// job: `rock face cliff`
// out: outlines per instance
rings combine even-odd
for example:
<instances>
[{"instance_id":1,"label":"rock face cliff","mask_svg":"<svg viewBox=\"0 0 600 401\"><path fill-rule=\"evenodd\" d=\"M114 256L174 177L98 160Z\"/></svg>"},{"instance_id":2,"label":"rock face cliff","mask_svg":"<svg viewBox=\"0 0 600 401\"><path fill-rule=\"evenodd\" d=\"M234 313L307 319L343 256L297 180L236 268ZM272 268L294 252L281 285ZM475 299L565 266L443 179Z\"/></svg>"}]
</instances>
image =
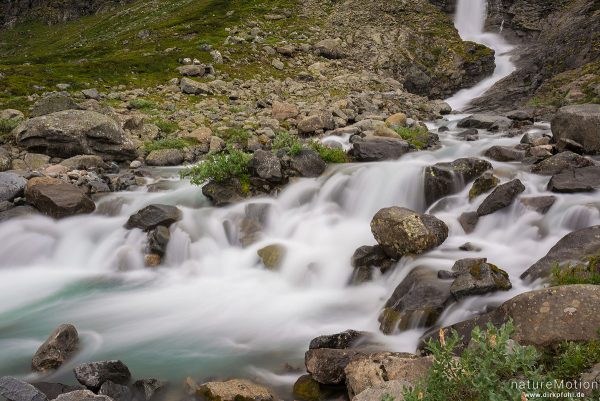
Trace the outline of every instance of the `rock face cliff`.
<instances>
[{"instance_id":1,"label":"rock face cliff","mask_svg":"<svg viewBox=\"0 0 600 401\"><path fill-rule=\"evenodd\" d=\"M548 2L544 1L520 1L519 2L535 7L547 4L557 8L560 2L564 4L536 23L532 13L529 17L519 16L521 26L525 26L523 21L530 21L530 35L534 27L540 32L532 36L516 51L515 60L518 67L517 71L494 86L486 95L474 102L474 109L496 109L505 110L527 104L554 108L573 103L600 102L600 0L577 0Z\"/></svg>"},{"instance_id":2,"label":"rock face cliff","mask_svg":"<svg viewBox=\"0 0 600 401\"><path fill-rule=\"evenodd\" d=\"M3 0L0 5L0 27L9 27L15 24L17 21L31 18L51 24L72 20L87 15L93 14L100 11L107 10L116 5L132 1L130 0Z\"/></svg>"}]
</instances>

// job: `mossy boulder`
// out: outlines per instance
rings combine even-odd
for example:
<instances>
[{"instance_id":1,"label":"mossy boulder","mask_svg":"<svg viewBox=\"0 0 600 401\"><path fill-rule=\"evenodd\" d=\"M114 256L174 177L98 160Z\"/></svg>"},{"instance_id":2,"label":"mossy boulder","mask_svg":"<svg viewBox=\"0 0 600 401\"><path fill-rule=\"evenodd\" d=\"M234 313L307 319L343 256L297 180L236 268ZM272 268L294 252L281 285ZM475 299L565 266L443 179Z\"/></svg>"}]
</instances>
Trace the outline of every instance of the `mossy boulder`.
<instances>
[{"instance_id":1,"label":"mossy boulder","mask_svg":"<svg viewBox=\"0 0 600 401\"><path fill-rule=\"evenodd\" d=\"M499 290L504 291L509 291L512 287L508 273L494 265L487 262L485 258L479 259L463 259L456 262L451 270L458 275L450 287L451 294L458 300L473 295L481 295Z\"/></svg>"},{"instance_id":2,"label":"mossy boulder","mask_svg":"<svg viewBox=\"0 0 600 401\"><path fill-rule=\"evenodd\" d=\"M264 266L270 270L275 270L279 268L285 256L286 252L285 247L279 244L272 244L258 250L257 253L261 260Z\"/></svg>"},{"instance_id":3,"label":"mossy boulder","mask_svg":"<svg viewBox=\"0 0 600 401\"><path fill-rule=\"evenodd\" d=\"M469 192L469 200L472 201L477 197L494 189L500 182L499 178L493 175L493 172L487 171L475 180Z\"/></svg>"}]
</instances>

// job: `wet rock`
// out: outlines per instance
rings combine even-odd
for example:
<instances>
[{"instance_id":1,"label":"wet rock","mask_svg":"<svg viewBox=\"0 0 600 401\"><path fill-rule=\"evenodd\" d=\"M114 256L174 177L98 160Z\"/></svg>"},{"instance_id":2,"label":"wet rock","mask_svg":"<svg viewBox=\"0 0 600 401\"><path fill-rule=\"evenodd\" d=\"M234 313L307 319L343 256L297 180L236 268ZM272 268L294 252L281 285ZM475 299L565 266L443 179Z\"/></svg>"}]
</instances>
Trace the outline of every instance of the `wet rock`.
<instances>
[{"instance_id":1,"label":"wet rock","mask_svg":"<svg viewBox=\"0 0 600 401\"><path fill-rule=\"evenodd\" d=\"M492 169L492 165L487 161L475 158L462 158L449 163L438 163L425 169L424 180L426 204L431 205L436 201L444 197L458 192L465 188L466 185L474 180L486 171Z\"/></svg>"},{"instance_id":2,"label":"wet rock","mask_svg":"<svg viewBox=\"0 0 600 401\"><path fill-rule=\"evenodd\" d=\"M201 385L197 391L197 395L203 397L208 401L272 401L276 398L269 389L246 380L233 379L225 382L209 382Z\"/></svg>"},{"instance_id":3,"label":"wet rock","mask_svg":"<svg viewBox=\"0 0 600 401\"><path fill-rule=\"evenodd\" d=\"M148 233L148 252L151 254L156 254L162 257L165 255L170 238L170 232L168 228L164 226L160 225L152 230Z\"/></svg>"},{"instance_id":4,"label":"wet rock","mask_svg":"<svg viewBox=\"0 0 600 401\"><path fill-rule=\"evenodd\" d=\"M30 384L9 376L0 378L0 396L5 398L8 401L48 401L46 395L32 385Z\"/></svg>"},{"instance_id":5,"label":"wet rock","mask_svg":"<svg viewBox=\"0 0 600 401\"><path fill-rule=\"evenodd\" d=\"M293 387L293 393L294 399L302 401L323 401L334 397L331 387L322 385L315 380L309 375L303 375L298 378Z\"/></svg>"},{"instance_id":6,"label":"wet rock","mask_svg":"<svg viewBox=\"0 0 600 401\"><path fill-rule=\"evenodd\" d=\"M386 254L390 257L397 260L407 254L420 254L432 249L442 244L446 239L448 235L448 228L444 222L431 215L420 214L408 209L399 207L383 208L375 215L371 222L371 230L376 240L383 248Z\"/></svg>"},{"instance_id":7,"label":"wet rock","mask_svg":"<svg viewBox=\"0 0 600 401\"><path fill-rule=\"evenodd\" d=\"M10 208L0 213L0 222L8 221L8 220L25 216L37 214L40 213L35 208L25 205L27 206L18 206Z\"/></svg>"},{"instance_id":8,"label":"wet rock","mask_svg":"<svg viewBox=\"0 0 600 401\"><path fill-rule=\"evenodd\" d=\"M71 392L62 394L57 397L54 401L113 401L111 398L105 395L95 395L92 391L86 390L79 390Z\"/></svg>"},{"instance_id":9,"label":"wet rock","mask_svg":"<svg viewBox=\"0 0 600 401\"><path fill-rule=\"evenodd\" d=\"M532 147L528 150L528 154L533 157L539 159L545 159L550 157L553 155L554 147L551 145L539 145L541 146L536 146Z\"/></svg>"},{"instance_id":10,"label":"wet rock","mask_svg":"<svg viewBox=\"0 0 600 401\"><path fill-rule=\"evenodd\" d=\"M526 152L523 150L516 149L512 147L506 146L501 146L497 145L491 147L485 152L485 156L493 160L503 162L521 161L525 158Z\"/></svg>"},{"instance_id":11,"label":"wet rock","mask_svg":"<svg viewBox=\"0 0 600 401\"><path fill-rule=\"evenodd\" d=\"M373 278L374 271L378 271L383 274L387 272L396 263L388 256L380 245L375 246L363 246L357 249L353 255L351 261L354 271L352 279L352 284L358 284L369 281Z\"/></svg>"},{"instance_id":12,"label":"wet rock","mask_svg":"<svg viewBox=\"0 0 600 401\"><path fill-rule=\"evenodd\" d=\"M400 258L402 254L415 253L421 253L440 245L446 238L447 228L444 222L431 215L417 213L408 209L399 207L382 208L374 217L371 223L371 229L375 238L380 243L376 247L381 248L388 257L396 260ZM380 249L372 249L377 253Z\"/></svg>"},{"instance_id":13,"label":"wet rock","mask_svg":"<svg viewBox=\"0 0 600 401\"><path fill-rule=\"evenodd\" d=\"M452 300L450 290L450 282L438 278L437 272L423 266L419 266L411 271L407 276L397 287L386 303L379 317L380 329L384 334L391 334L398 330L405 330L411 327L427 327L433 325L446 307Z\"/></svg>"},{"instance_id":14,"label":"wet rock","mask_svg":"<svg viewBox=\"0 0 600 401\"><path fill-rule=\"evenodd\" d=\"M564 151L546 159L537 164L532 167L532 172L536 174L545 175L553 175L558 174L566 170L581 168L594 165L593 161L585 157L570 151Z\"/></svg>"},{"instance_id":15,"label":"wet rock","mask_svg":"<svg viewBox=\"0 0 600 401\"><path fill-rule=\"evenodd\" d=\"M144 265L149 268L154 268L160 266L162 259L161 255L157 254L147 254L145 255L144 256Z\"/></svg>"},{"instance_id":16,"label":"wet rock","mask_svg":"<svg viewBox=\"0 0 600 401\"><path fill-rule=\"evenodd\" d=\"M472 128L461 132L456 136L466 141L475 141L479 140L479 133L477 129L476 128Z\"/></svg>"},{"instance_id":17,"label":"wet rock","mask_svg":"<svg viewBox=\"0 0 600 401\"><path fill-rule=\"evenodd\" d=\"M296 175L309 178L320 176L326 169L327 165L321 158L317 152L311 149L303 149L296 155L291 156L290 161L290 167L292 175Z\"/></svg>"},{"instance_id":18,"label":"wet rock","mask_svg":"<svg viewBox=\"0 0 600 401\"><path fill-rule=\"evenodd\" d=\"M32 204L41 212L49 216L57 219L80 214L87 214L92 213L95 209L95 204L81 189L73 185L60 180L47 177L36 177L28 181L25 194L28 203Z\"/></svg>"},{"instance_id":19,"label":"wet rock","mask_svg":"<svg viewBox=\"0 0 600 401\"><path fill-rule=\"evenodd\" d=\"M11 201L15 198L23 195L27 184L27 182L24 178L17 174L10 172L0 172L0 202Z\"/></svg>"},{"instance_id":20,"label":"wet rock","mask_svg":"<svg viewBox=\"0 0 600 401\"><path fill-rule=\"evenodd\" d=\"M488 215L511 205L519 194L525 191L525 187L520 180L516 179L498 186L494 190L482 203L477 210L477 215L481 217L482 216Z\"/></svg>"},{"instance_id":21,"label":"wet rock","mask_svg":"<svg viewBox=\"0 0 600 401\"><path fill-rule=\"evenodd\" d=\"M591 166L572 170L568 170L558 174L553 175L548 185L548 190L559 193L592 192L600 188L600 166Z\"/></svg>"},{"instance_id":22,"label":"wet rock","mask_svg":"<svg viewBox=\"0 0 600 401\"><path fill-rule=\"evenodd\" d=\"M465 212L460 215L458 220L466 234L470 234L469 233L473 232L477 224L479 219L479 215L475 212Z\"/></svg>"},{"instance_id":23,"label":"wet rock","mask_svg":"<svg viewBox=\"0 0 600 401\"><path fill-rule=\"evenodd\" d=\"M600 286L590 285L567 285L523 293L507 301L493 311L445 328L444 332L448 335L452 329L457 331L461 337L461 346L458 351L465 348L470 341L472 329L477 326L484 329L489 322L498 327L512 319L515 330L510 338L523 345L532 345L538 347L549 347L565 341L589 341L597 338L597 330L600 325L600 315L596 312L600 306ZM438 339L438 335L437 331L425 336L425 340L429 338Z\"/></svg>"},{"instance_id":24,"label":"wet rock","mask_svg":"<svg viewBox=\"0 0 600 401\"><path fill-rule=\"evenodd\" d=\"M181 212L177 207L168 205L154 204L140 210L130 217L125 226L128 229L138 228L145 231L149 231L159 226L169 227L174 223L181 219Z\"/></svg>"},{"instance_id":25,"label":"wet rock","mask_svg":"<svg viewBox=\"0 0 600 401\"><path fill-rule=\"evenodd\" d=\"M469 200L472 201L477 197L492 190L499 184L500 180L495 176L494 176L492 171L486 171L479 177L475 180L469 192Z\"/></svg>"},{"instance_id":26,"label":"wet rock","mask_svg":"<svg viewBox=\"0 0 600 401\"><path fill-rule=\"evenodd\" d=\"M459 250L469 252L481 252L482 250L483 249L474 244L470 242L467 242L459 247Z\"/></svg>"},{"instance_id":27,"label":"wet rock","mask_svg":"<svg viewBox=\"0 0 600 401\"><path fill-rule=\"evenodd\" d=\"M275 270L279 268L285 256L286 250L282 245L277 244L273 244L265 247L258 250L257 253L261 260L264 266L271 270Z\"/></svg>"},{"instance_id":28,"label":"wet rock","mask_svg":"<svg viewBox=\"0 0 600 401\"><path fill-rule=\"evenodd\" d=\"M61 111L70 110L78 110L81 108L65 93L60 93L54 92L43 97L35 103L30 114L33 117L38 117Z\"/></svg>"},{"instance_id":29,"label":"wet rock","mask_svg":"<svg viewBox=\"0 0 600 401\"><path fill-rule=\"evenodd\" d=\"M405 353L385 352L380 352L358 357L349 363L345 369L348 392L350 398L360 395L369 389L383 384L389 381L398 381L410 384L413 386L425 378L433 362L433 357L418 357L412 354Z\"/></svg>"},{"instance_id":30,"label":"wet rock","mask_svg":"<svg viewBox=\"0 0 600 401\"><path fill-rule=\"evenodd\" d=\"M116 384L127 385L131 378L131 373L125 364L119 360L111 360L109 361L104 361L81 364L74 368L74 373L78 382L90 389L94 390L98 390L105 382L110 381Z\"/></svg>"},{"instance_id":31,"label":"wet rock","mask_svg":"<svg viewBox=\"0 0 600 401\"><path fill-rule=\"evenodd\" d=\"M106 381L101 385L98 395L102 395L106 396L115 401L131 401L133 397L131 390L127 386L115 383L111 381Z\"/></svg>"},{"instance_id":32,"label":"wet rock","mask_svg":"<svg viewBox=\"0 0 600 401\"><path fill-rule=\"evenodd\" d=\"M62 394L84 389L83 387L79 386L73 386L57 383L40 382L38 383L32 383L33 386L46 395L49 400L53 400Z\"/></svg>"},{"instance_id":33,"label":"wet rock","mask_svg":"<svg viewBox=\"0 0 600 401\"><path fill-rule=\"evenodd\" d=\"M594 226L569 233L556 243L544 257L539 260L525 271L520 278L532 281L540 278L545 279L550 277L552 269L557 265L563 269L568 268L572 265L587 263L587 258L600 254L600 226Z\"/></svg>"},{"instance_id":34,"label":"wet rock","mask_svg":"<svg viewBox=\"0 0 600 401\"><path fill-rule=\"evenodd\" d=\"M297 106L293 104L282 102L274 101L272 105L272 117L280 121L284 121L291 118L295 118L300 114L299 110Z\"/></svg>"},{"instance_id":35,"label":"wet rock","mask_svg":"<svg viewBox=\"0 0 600 401\"><path fill-rule=\"evenodd\" d=\"M247 194L245 194L239 182L230 181L228 182L220 182L210 181L202 187L202 194L211 201L214 206L220 207L225 206L239 202L246 198Z\"/></svg>"},{"instance_id":36,"label":"wet rock","mask_svg":"<svg viewBox=\"0 0 600 401\"><path fill-rule=\"evenodd\" d=\"M37 372L44 372L58 369L65 362L71 358L77 350L79 345L79 337L76 328L70 324L62 324L53 331L48 338L37 350L32 360L32 369Z\"/></svg>"},{"instance_id":37,"label":"wet rock","mask_svg":"<svg viewBox=\"0 0 600 401\"><path fill-rule=\"evenodd\" d=\"M562 107L553 119L551 124L553 137L559 148L564 147L560 141L565 139L576 142L581 145L585 153L590 154L600 154L600 105L596 104L582 104Z\"/></svg>"},{"instance_id":38,"label":"wet rock","mask_svg":"<svg viewBox=\"0 0 600 401\"><path fill-rule=\"evenodd\" d=\"M475 114L459 121L457 126L460 128L472 128L483 129L491 131L508 130L513 124L512 120L508 118L502 116L490 114Z\"/></svg>"},{"instance_id":39,"label":"wet rock","mask_svg":"<svg viewBox=\"0 0 600 401\"><path fill-rule=\"evenodd\" d=\"M314 133L320 130L331 130L335 128L335 123L332 114L324 111L319 113L310 115L299 120L298 125L298 130L299 134L304 135L309 135Z\"/></svg>"},{"instance_id":40,"label":"wet rock","mask_svg":"<svg viewBox=\"0 0 600 401\"><path fill-rule=\"evenodd\" d=\"M73 110L68 110L26 120L15 129L18 145L31 151L45 154L52 157L67 158L83 154L95 154L106 160L124 161L137 158L134 144L120 127L117 122L106 116L93 111Z\"/></svg>"},{"instance_id":41,"label":"wet rock","mask_svg":"<svg viewBox=\"0 0 600 401\"><path fill-rule=\"evenodd\" d=\"M158 397L167 389L168 383L166 382L155 379L144 379L135 381L131 387L133 395L135 400L144 401L151 401L155 396Z\"/></svg>"},{"instance_id":42,"label":"wet rock","mask_svg":"<svg viewBox=\"0 0 600 401\"><path fill-rule=\"evenodd\" d=\"M501 290L506 291L512 288L508 273L494 265L487 263L487 259L482 258L478 259L462 259L456 262L451 270L458 275L450 287L450 291L457 300L474 295L480 295Z\"/></svg>"},{"instance_id":43,"label":"wet rock","mask_svg":"<svg viewBox=\"0 0 600 401\"><path fill-rule=\"evenodd\" d=\"M345 349L352 348L359 343L367 339L370 335L370 333L352 330L348 330L343 332L331 335L327 335L316 337L310 342L309 349L319 349L323 348L336 349Z\"/></svg>"},{"instance_id":44,"label":"wet rock","mask_svg":"<svg viewBox=\"0 0 600 401\"><path fill-rule=\"evenodd\" d=\"M368 138L362 139L353 143L353 147L351 153L356 160L362 162L368 162L388 160L394 160L399 158L405 154L411 151L411 147L406 141L399 139L379 137L370 137Z\"/></svg>"},{"instance_id":45,"label":"wet rock","mask_svg":"<svg viewBox=\"0 0 600 401\"><path fill-rule=\"evenodd\" d=\"M537 197L527 197L519 199L522 204L527 208L535 211L541 214L546 214L558 199L554 196L539 196Z\"/></svg>"},{"instance_id":46,"label":"wet rock","mask_svg":"<svg viewBox=\"0 0 600 401\"><path fill-rule=\"evenodd\" d=\"M533 146L547 145L550 144L551 138L543 133L539 132L529 132L524 135L521 139L520 144L527 144Z\"/></svg>"},{"instance_id":47,"label":"wet rock","mask_svg":"<svg viewBox=\"0 0 600 401\"><path fill-rule=\"evenodd\" d=\"M62 161L60 165L67 167L70 170L94 170L98 171L103 170L110 170L110 166L100 157L95 155L78 155L80 156L75 156Z\"/></svg>"},{"instance_id":48,"label":"wet rock","mask_svg":"<svg viewBox=\"0 0 600 401\"><path fill-rule=\"evenodd\" d=\"M212 94L212 90L207 84L190 79L190 78L185 77L180 80L180 88L182 92L186 94L197 95L208 94Z\"/></svg>"},{"instance_id":49,"label":"wet rock","mask_svg":"<svg viewBox=\"0 0 600 401\"><path fill-rule=\"evenodd\" d=\"M184 156L181 150L177 149L158 149L150 152L146 157L145 161L147 165L152 166L174 166L181 165L184 160Z\"/></svg>"},{"instance_id":50,"label":"wet rock","mask_svg":"<svg viewBox=\"0 0 600 401\"><path fill-rule=\"evenodd\" d=\"M271 152L263 150L257 150L254 154L249 164L249 170L252 175L273 183L281 183L284 179L281 162L280 159Z\"/></svg>"},{"instance_id":51,"label":"wet rock","mask_svg":"<svg viewBox=\"0 0 600 401\"><path fill-rule=\"evenodd\" d=\"M362 354L360 350L354 349L338 349L321 348L317 349L312 349L306 352L305 357L305 364L307 370L316 381L322 384L339 384L344 383L346 377L344 371L349 362L354 358Z\"/></svg>"}]
</instances>

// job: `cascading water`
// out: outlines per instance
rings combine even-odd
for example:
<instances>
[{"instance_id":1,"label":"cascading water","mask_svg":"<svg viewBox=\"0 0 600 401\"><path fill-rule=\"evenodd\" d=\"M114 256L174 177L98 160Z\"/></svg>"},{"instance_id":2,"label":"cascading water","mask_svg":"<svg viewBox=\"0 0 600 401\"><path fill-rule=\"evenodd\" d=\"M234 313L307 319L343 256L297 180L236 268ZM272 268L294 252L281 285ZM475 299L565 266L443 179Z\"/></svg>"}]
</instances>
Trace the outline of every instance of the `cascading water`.
<instances>
[{"instance_id":1,"label":"cascading water","mask_svg":"<svg viewBox=\"0 0 600 401\"><path fill-rule=\"evenodd\" d=\"M450 131L441 135L442 147L435 151L416 152L392 162L336 166L319 179L303 179L288 186L277 198L254 199L223 209L210 207L197 188L178 180L176 169L157 170L169 189L161 192L114 193L99 200L96 214L57 221L36 215L1 223L0 229L0 374L28 376L31 356L52 329L61 323L71 322L79 328L83 343L79 355L46 380L73 380L69 370L78 362L111 358L123 359L137 376L179 380L187 375L201 379L210 376L234 376L257 377L273 384L289 384L301 373L285 370L285 363L302 368L302 357L312 337L352 329L378 332L378 314L386 300L412 268L421 264L436 269L449 269L456 260L467 257L485 257L510 273L513 290L480 297L470 297L449 308L440 320L443 325L459 321L531 288L519 280L519 275L565 234L578 227L600 224L598 209L586 206L597 200L593 194L559 195L556 204L543 216L523 207L519 202L502 211L482 218L473 234L465 234L457 220L462 212L474 210L481 199L472 204L468 200L468 188L428 209L450 226L450 237L440 248L414 259L404 258L392 272L360 286L348 286L352 271L349 260L357 247L375 243L368 223L380 208L397 205L425 212L422 170L425 166L462 157L477 156L492 145L516 145L520 138L502 138L482 131L480 141L465 142L457 138L456 120L429 125L448 124ZM154 270L144 269L142 257L143 232L123 229L129 215L151 203L177 204L183 211L183 219L172 227L165 266ZM547 178L529 174L521 164L494 163L496 174L505 179L519 178L527 187L525 195L544 193ZM258 215L263 224L261 240L245 248L240 245L239 225L246 215ZM378 338L388 349L413 352L423 329L411 329L400 334ZM282 244L287 251L279 271L269 271L260 265L256 251L269 244ZM458 247L468 241L481 248L481 252L461 252ZM542 124L532 129L546 131L550 128Z\"/></svg>"},{"instance_id":2,"label":"cascading water","mask_svg":"<svg viewBox=\"0 0 600 401\"><path fill-rule=\"evenodd\" d=\"M445 101L455 110L462 110L469 105L472 100L481 96L494 84L510 74L516 69L511 60L510 52L514 49L498 34L484 31L485 22L487 17L487 1L483 0L458 0L457 4L455 20L455 25L460 35L463 39L483 44L495 51L496 57L495 56L496 67L494 73L489 77L483 80L472 88L465 89L460 91Z\"/></svg>"}]
</instances>

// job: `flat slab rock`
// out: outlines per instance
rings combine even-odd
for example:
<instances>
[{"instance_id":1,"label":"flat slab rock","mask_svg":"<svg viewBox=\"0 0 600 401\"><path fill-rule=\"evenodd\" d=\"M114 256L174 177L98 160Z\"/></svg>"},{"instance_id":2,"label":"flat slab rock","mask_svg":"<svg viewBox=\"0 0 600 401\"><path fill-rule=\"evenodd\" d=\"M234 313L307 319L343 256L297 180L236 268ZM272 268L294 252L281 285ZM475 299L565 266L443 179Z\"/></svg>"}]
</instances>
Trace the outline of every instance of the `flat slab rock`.
<instances>
[{"instance_id":1,"label":"flat slab rock","mask_svg":"<svg viewBox=\"0 0 600 401\"><path fill-rule=\"evenodd\" d=\"M0 379L0 397L4 397L8 401L49 401L46 395L31 384L25 382L10 376L6 376L1 378Z\"/></svg>"},{"instance_id":2,"label":"flat slab rock","mask_svg":"<svg viewBox=\"0 0 600 401\"><path fill-rule=\"evenodd\" d=\"M140 210L130 217L124 227L128 229L138 228L145 231L149 231L159 226L163 226L168 227L174 223L181 219L181 212L177 207L169 205L154 204L146 207Z\"/></svg>"},{"instance_id":3,"label":"flat slab rock","mask_svg":"<svg viewBox=\"0 0 600 401\"><path fill-rule=\"evenodd\" d=\"M591 192L600 189L600 166L591 166L562 172L553 176L548 185L548 189L553 192L563 193Z\"/></svg>"}]
</instances>

